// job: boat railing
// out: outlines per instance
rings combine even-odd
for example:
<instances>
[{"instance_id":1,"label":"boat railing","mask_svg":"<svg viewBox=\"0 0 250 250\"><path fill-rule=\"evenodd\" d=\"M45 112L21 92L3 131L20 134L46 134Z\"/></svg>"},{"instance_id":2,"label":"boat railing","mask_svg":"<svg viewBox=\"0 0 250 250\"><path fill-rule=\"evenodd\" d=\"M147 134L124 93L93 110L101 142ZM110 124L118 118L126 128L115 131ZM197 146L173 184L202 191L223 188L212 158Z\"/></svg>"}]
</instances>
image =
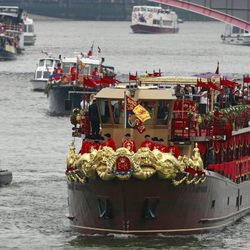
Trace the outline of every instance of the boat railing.
<instances>
[{"instance_id":1,"label":"boat railing","mask_svg":"<svg viewBox=\"0 0 250 250\"><path fill-rule=\"evenodd\" d=\"M22 33L24 30L24 28L22 24L5 24L5 30L9 32L13 32L14 30L14 32L18 32Z\"/></svg>"}]
</instances>

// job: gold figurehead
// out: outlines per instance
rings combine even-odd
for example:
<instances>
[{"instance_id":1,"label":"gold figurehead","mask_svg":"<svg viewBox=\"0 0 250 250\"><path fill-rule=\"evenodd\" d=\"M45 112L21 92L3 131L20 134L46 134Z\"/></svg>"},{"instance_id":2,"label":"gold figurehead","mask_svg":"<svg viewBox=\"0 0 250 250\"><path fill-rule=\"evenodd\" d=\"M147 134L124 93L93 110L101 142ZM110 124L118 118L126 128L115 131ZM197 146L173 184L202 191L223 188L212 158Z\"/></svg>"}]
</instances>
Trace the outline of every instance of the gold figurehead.
<instances>
[{"instance_id":1,"label":"gold figurehead","mask_svg":"<svg viewBox=\"0 0 250 250\"><path fill-rule=\"evenodd\" d=\"M197 143L195 145L193 150L194 154L191 159L186 156L179 156L177 160L171 153L164 153L155 148L153 151L146 147L141 148L135 153L131 152L125 148L119 148L115 151L109 147L105 147L100 150L94 150L90 153L80 154L76 154L74 144L72 141L67 160L67 167L66 174L68 181L85 183L89 179L94 179L99 178L105 181L111 180L117 178L120 180L128 180L132 177L143 180L146 180L152 176L155 175L162 179L171 179L174 185L178 185L184 182L187 184L197 184L203 182L205 179L205 174L202 161Z\"/></svg>"}]
</instances>

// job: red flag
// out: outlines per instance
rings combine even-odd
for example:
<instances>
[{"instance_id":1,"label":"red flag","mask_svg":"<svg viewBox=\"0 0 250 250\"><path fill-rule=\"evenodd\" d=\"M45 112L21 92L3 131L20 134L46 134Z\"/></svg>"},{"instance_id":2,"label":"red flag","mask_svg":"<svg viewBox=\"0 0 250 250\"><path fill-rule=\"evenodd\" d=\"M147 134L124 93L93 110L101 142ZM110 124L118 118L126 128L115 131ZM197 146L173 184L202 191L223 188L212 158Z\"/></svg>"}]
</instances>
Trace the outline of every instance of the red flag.
<instances>
[{"instance_id":1,"label":"red flag","mask_svg":"<svg viewBox=\"0 0 250 250\"><path fill-rule=\"evenodd\" d=\"M208 83L207 85L204 81L203 83L201 79L199 79L201 80L197 79L197 87L200 87L208 89L209 88Z\"/></svg>"},{"instance_id":2,"label":"red flag","mask_svg":"<svg viewBox=\"0 0 250 250\"><path fill-rule=\"evenodd\" d=\"M87 87L92 88L96 88L98 85L96 81L94 79L90 78L84 78L84 85Z\"/></svg>"},{"instance_id":3,"label":"red flag","mask_svg":"<svg viewBox=\"0 0 250 250\"><path fill-rule=\"evenodd\" d=\"M129 81L134 81L135 80L136 82L137 78L137 74L135 75L133 75L129 73Z\"/></svg>"},{"instance_id":4,"label":"red flag","mask_svg":"<svg viewBox=\"0 0 250 250\"><path fill-rule=\"evenodd\" d=\"M238 84L236 82L225 79L220 79L220 84L225 86L229 86L231 88L236 88L234 87Z\"/></svg>"},{"instance_id":5,"label":"red flag","mask_svg":"<svg viewBox=\"0 0 250 250\"><path fill-rule=\"evenodd\" d=\"M217 85L210 80L208 80L207 84L209 88L211 88L215 90L218 90L219 92L220 89Z\"/></svg>"},{"instance_id":6,"label":"red flag","mask_svg":"<svg viewBox=\"0 0 250 250\"><path fill-rule=\"evenodd\" d=\"M104 85L106 87L108 87L113 84L117 83L117 80L112 78L106 77L100 79L100 83Z\"/></svg>"},{"instance_id":7,"label":"red flag","mask_svg":"<svg viewBox=\"0 0 250 250\"><path fill-rule=\"evenodd\" d=\"M243 78L243 82L246 83L250 83L250 77L248 76L244 76Z\"/></svg>"},{"instance_id":8,"label":"red flag","mask_svg":"<svg viewBox=\"0 0 250 250\"><path fill-rule=\"evenodd\" d=\"M215 73L215 74L219 74L219 62L217 62L217 67Z\"/></svg>"}]
</instances>

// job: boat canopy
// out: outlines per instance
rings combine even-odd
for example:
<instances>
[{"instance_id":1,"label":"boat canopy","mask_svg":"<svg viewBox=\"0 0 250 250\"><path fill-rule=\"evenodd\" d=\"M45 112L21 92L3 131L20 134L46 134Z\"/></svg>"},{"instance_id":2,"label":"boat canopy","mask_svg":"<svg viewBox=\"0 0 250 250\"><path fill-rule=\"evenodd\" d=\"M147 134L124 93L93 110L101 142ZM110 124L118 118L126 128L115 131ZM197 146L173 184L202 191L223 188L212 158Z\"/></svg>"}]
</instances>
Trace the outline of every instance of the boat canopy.
<instances>
[{"instance_id":1,"label":"boat canopy","mask_svg":"<svg viewBox=\"0 0 250 250\"><path fill-rule=\"evenodd\" d=\"M174 85L178 84L187 85L191 85L189 84L196 85L197 83L197 77L183 76L171 76L155 77L151 77L143 76L138 78L138 82L141 84L159 84ZM214 83L219 83L220 81L220 77L217 77L212 79ZM199 80L206 83L209 80L206 78L199 78Z\"/></svg>"},{"instance_id":2,"label":"boat canopy","mask_svg":"<svg viewBox=\"0 0 250 250\"><path fill-rule=\"evenodd\" d=\"M136 100L175 100L176 98L175 94L173 89L147 89L137 88L139 89L134 89L135 93L134 98ZM125 95L129 95L130 91L129 89L113 88L104 88L98 92L95 97L98 99L116 99L114 100L124 99Z\"/></svg>"}]
</instances>

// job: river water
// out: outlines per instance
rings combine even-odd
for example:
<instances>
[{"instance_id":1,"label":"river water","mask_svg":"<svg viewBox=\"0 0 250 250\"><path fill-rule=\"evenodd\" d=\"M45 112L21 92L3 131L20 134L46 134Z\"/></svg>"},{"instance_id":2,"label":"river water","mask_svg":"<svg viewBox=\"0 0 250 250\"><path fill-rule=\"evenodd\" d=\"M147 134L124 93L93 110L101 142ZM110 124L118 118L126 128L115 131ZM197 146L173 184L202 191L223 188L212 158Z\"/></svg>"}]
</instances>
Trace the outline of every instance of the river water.
<instances>
[{"instance_id":1,"label":"river water","mask_svg":"<svg viewBox=\"0 0 250 250\"><path fill-rule=\"evenodd\" d=\"M206 234L181 237L161 237L149 239L122 236L104 237L85 237L72 232L69 223L65 215L68 211L67 202L67 186L64 174L66 157L71 140L71 125L68 117L52 117L47 114L48 105L46 95L31 91L31 86L29 81L33 76L37 61L43 50L54 56L70 56L76 53L88 51L94 40L94 48L100 47L107 65L114 65L119 75L138 72L142 73L160 69L169 74L190 74L210 71L215 72L218 60L220 64L220 71L224 73L249 73L249 47L225 45L221 43L220 36L224 29L224 24L216 22L188 22L181 24L179 34L145 35L131 33L128 22L98 22L51 20L36 20L35 25L37 37L37 42L35 46L27 47L24 54L14 61L0 63L0 168L12 170L13 174L13 181L11 185L0 188L0 249L133 249L250 249L250 216L220 231Z\"/></svg>"}]
</instances>

